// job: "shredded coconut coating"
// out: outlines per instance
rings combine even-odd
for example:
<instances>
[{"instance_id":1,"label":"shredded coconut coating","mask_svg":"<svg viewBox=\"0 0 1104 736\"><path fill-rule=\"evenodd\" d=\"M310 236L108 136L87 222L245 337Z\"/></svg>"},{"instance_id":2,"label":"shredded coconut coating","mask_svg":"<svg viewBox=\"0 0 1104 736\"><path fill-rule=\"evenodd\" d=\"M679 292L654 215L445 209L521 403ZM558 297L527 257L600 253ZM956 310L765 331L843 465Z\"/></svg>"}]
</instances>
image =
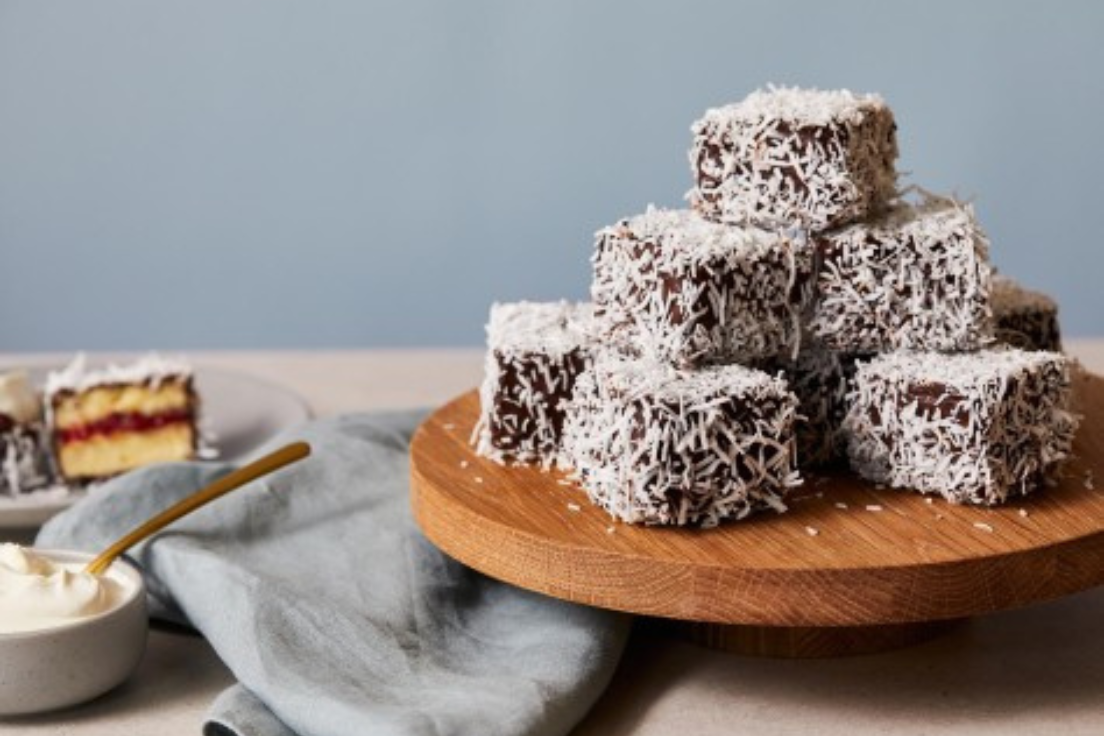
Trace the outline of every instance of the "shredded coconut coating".
<instances>
[{"instance_id":1,"label":"shredded coconut coating","mask_svg":"<svg viewBox=\"0 0 1104 736\"><path fill-rule=\"evenodd\" d=\"M993 328L990 301L989 243L970 206L925 193L918 205L902 201L882 217L816 237L821 263L818 270L815 305L807 325L811 334L830 349L846 352L883 352L901 349L949 351L975 350L991 341Z\"/></svg>"},{"instance_id":2,"label":"shredded coconut coating","mask_svg":"<svg viewBox=\"0 0 1104 736\"><path fill-rule=\"evenodd\" d=\"M169 359L154 352L132 363L124 365L111 364L101 369L88 369L86 355L78 354L70 364L62 370L49 372L46 380L45 389L47 408L52 403L50 399L55 394L61 392L79 393L103 385L148 383L156 386L165 381L188 378L194 374L190 365L182 359Z\"/></svg>"},{"instance_id":3,"label":"shredded coconut coating","mask_svg":"<svg viewBox=\"0 0 1104 736\"><path fill-rule=\"evenodd\" d=\"M843 430L843 422L849 405L848 399L858 359L873 356L838 353L815 345L805 344L796 359L778 358L761 362L758 367L770 373L779 373L799 400L799 415L796 430L798 464L801 469L821 467L843 459L846 455L846 435Z\"/></svg>"},{"instance_id":4,"label":"shredded coconut coating","mask_svg":"<svg viewBox=\"0 0 1104 736\"><path fill-rule=\"evenodd\" d=\"M800 344L801 316L812 290L813 249L783 234L714 224L687 210L665 210L649 207L647 211L597 232L591 293L604 340L632 345L643 356L686 367L712 363L737 362L795 352Z\"/></svg>"},{"instance_id":5,"label":"shredded coconut coating","mask_svg":"<svg viewBox=\"0 0 1104 736\"><path fill-rule=\"evenodd\" d=\"M991 349L972 353L954 354L899 352L882 355L858 367L844 428L848 435L848 452L852 467L865 478L897 487L937 494L954 503L994 505L1039 489L1070 453L1079 418L1070 411L1071 396L1069 359L1055 352L1028 352L1017 349Z\"/></svg>"},{"instance_id":6,"label":"shredded coconut coating","mask_svg":"<svg viewBox=\"0 0 1104 736\"><path fill-rule=\"evenodd\" d=\"M480 392L481 414L472 436L477 453L501 463L536 463L548 468L560 459L560 439L565 404L571 397L577 375L588 365L594 344L593 309L590 304L565 302L536 303L523 302L492 305L487 331L488 348L485 360L485 373Z\"/></svg>"},{"instance_id":7,"label":"shredded coconut coating","mask_svg":"<svg viewBox=\"0 0 1104 736\"><path fill-rule=\"evenodd\" d=\"M1057 302L1043 293L1027 289L1011 278L1000 274L993 274L991 298L996 340L1003 344L1030 350L1062 351Z\"/></svg>"},{"instance_id":8,"label":"shredded coconut coating","mask_svg":"<svg viewBox=\"0 0 1104 736\"><path fill-rule=\"evenodd\" d=\"M0 417L0 496L15 496L47 486L51 481L46 458L43 427L39 421L23 424L6 423Z\"/></svg>"},{"instance_id":9,"label":"shredded coconut coating","mask_svg":"<svg viewBox=\"0 0 1104 736\"><path fill-rule=\"evenodd\" d=\"M895 161L898 155L895 121L891 110L878 95L856 95L846 90L828 91L779 87L771 87L753 93L740 102L709 110L692 127L693 141L689 156L696 186L686 195L694 207L710 220L739 225L756 225L769 228L799 226L815 232L868 216L896 194L897 180Z\"/></svg>"},{"instance_id":10,"label":"shredded coconut coating","mask_svg":"<svg viewBox=\"0 0 1104 736\"><path fill-rule=\"evenodd\" d=\"M42 420L43 410L41 399L32 386L26 373L22 372L0 373L0 496L16 496L45 486L50 483Z\"/></svg>"},{"instance_id":11,"label":"shredded coconut coating","mask_svg":"<svg viewBox=\"0 0 1104 736\"><path fill-rule=\"evenodd\" d=\"M604 353L579 379L564 427L564 454L592 501L623 522L644 524L712 527L725 520L741 519L759 509L785 510L784 499L790 489L801 484L795 461L794 430L797 402L784 381L757 370L735 365L681 371L669 365L624 359Z\"/></svg>"}]
</instances>

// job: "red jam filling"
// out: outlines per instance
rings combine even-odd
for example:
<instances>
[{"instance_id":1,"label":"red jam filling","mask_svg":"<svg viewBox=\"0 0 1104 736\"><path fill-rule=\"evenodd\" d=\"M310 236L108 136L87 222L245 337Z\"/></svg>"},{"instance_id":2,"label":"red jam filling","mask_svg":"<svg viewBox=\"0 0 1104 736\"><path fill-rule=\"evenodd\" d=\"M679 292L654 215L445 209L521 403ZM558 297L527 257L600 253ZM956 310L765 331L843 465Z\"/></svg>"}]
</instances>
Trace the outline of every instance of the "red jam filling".
<instances>
[{"instance_id":1,"label":"red jam filling","mask_svg":"<svg viewBox=\"0 0 1104 736\"><path fill-rule=\"evenodd\" d=\"M60 429L56 432L58 440L63 443L78 442L99 435L108 435L120 432L142 432L157 429L168 425L193 421L190 409L177 409L150 415L134 412L115 413L94 422L64 429Z\"/></svg>"}]
</instances>

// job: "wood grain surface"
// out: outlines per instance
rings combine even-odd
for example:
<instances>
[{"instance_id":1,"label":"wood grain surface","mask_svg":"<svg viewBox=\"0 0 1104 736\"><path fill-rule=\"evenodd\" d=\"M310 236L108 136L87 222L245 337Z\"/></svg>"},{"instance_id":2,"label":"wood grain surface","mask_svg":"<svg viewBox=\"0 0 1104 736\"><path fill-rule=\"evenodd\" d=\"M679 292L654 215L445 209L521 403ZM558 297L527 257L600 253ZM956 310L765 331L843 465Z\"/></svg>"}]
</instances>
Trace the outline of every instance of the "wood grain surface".
<instances>
[{"instance_id":1,"label":"wood grain surface","mask_svg":"<svg viewBox=\"0 0 1104 736\"><path fill-rule=\"evenodd\" d=\"M723 624L679 621L669 619L644 617L636 619L638 624L661 635L690 641L704 647L745 655L781 658L833 658L876 653L916 645L945 634L967 621L962 619L954 619L925 622L855 626L811 627Z\"/></svg>"},{"instance_id":2,"label":"wood grain surface","mask_svg":"<svg viewBox=\"0 0 1104 736\"><path fill-rule=\"evenodd\" d=\"M416 521L429 539L447 554L492 577L559 598L610 609L695 622L796 627L867 626L952 619L1001 610L1072 593L1104 583L1104 405L1104 380L1085 374L1075 379L1084 420L1061 482L1026 499L996 509L956 506L906 491L878 488L847 473L809 474L786 514L765 513L711 530L636 527L615 522L562 474L528 467L504 467L475 455L468 441L478 413L478 396L472 390L430 415L417 432L412 445L412 504Z\"/></svg>"}]
</instances>

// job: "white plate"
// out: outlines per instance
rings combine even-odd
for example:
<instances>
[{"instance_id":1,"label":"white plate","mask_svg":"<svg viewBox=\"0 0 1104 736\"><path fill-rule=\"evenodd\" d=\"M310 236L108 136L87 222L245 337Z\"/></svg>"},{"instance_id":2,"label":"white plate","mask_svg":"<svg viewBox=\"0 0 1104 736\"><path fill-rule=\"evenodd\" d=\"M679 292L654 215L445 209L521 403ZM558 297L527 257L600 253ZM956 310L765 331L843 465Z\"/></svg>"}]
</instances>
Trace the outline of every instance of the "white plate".
<instances>
[{"instance_id":1,"label":"white plate","mask_svg":"<svg viewBox=\"0 0 1104 736\"><path fill-rule=\"evenodd\" d=\"M283 430L304 422L312 416L304 399L290 390L244 374L223 370L198 367L195 372L197 390L202 402L202 429L212 434L211 444L218 453L217 461L239 460ZM0 528L21 528L38 526L82 497L86 491L73 491L62 488L51 488L12 498L0 496ZM49 368L28 368L33 382L41 387Z\"/></svg>"}]
</instances>

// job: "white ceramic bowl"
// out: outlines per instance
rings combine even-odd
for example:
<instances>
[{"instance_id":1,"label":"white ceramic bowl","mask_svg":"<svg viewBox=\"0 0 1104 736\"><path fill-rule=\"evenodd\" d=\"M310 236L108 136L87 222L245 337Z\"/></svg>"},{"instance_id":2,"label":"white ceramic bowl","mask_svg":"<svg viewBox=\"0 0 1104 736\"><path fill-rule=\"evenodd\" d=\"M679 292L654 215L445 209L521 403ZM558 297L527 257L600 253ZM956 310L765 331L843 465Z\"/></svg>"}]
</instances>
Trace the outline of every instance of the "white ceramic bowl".
<instances>
[{"instance_id":1,"label":"white ceramic bowl","mask_svg":"<svg viewBox=\"0 0 1104 736\"><path fill-rule=\"evenodd\" d=\"M13 715L43 712L84 702L104 693L121 683L134 671L144 652L148 633L145 587L140 573L129 563L117 559L107 573L124 583L125 597L112 609L68 624L37 631L0 634L0 715ZM35 548L35 552L57 562L86 564L94 556L86 553Z\"/></svg>"}]
</instances>

